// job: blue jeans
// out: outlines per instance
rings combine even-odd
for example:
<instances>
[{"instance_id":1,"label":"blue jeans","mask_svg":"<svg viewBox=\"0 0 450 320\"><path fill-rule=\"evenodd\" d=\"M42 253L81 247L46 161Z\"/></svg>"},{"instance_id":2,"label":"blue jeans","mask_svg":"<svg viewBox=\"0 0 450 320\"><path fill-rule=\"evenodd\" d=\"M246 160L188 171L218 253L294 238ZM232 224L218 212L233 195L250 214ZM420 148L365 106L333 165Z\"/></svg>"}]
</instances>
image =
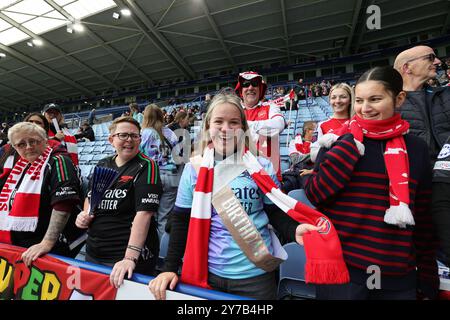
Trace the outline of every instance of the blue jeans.
<instances>
[{"instance_id":1,"label":"blue jeans","mask_svg":"<svg viewBox=\"0 0 450 320\"><path fill-rule=\"evenodd\" d=\"M260 300L276 300L277 289L276 276L275 272L269 272L255 277L244 279L231 279L220 277L209 272L208 281L209 285L215 290L231 294L243 296Z\"/></svg>"}]
</instances>

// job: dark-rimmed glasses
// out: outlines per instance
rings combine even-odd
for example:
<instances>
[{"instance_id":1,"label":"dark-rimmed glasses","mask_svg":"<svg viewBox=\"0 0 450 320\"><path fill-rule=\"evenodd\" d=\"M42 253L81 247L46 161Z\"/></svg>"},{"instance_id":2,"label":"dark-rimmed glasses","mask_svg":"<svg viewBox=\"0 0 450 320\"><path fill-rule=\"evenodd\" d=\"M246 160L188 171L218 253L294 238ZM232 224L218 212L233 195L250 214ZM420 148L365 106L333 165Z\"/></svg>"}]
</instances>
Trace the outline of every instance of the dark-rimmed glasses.
<instances>
[{"instance_id":1,"label":"dark-rimmed glasses","mask_svg":"<svg viewBox=\"0 0 450 320\"><path fill-rule=\"evenodd\" d=\"M406 61L406 63L407 63L417 60L421 59L425 59L431 62L435 62L433 61L438 57L433 53L431 53L429 54L417 57L411 59Z\"/></svg>"},{"instance_id":2,"label":"dark-rimmed glasses","mask_svg":"<svg viewBox=\"0 0 450 320\"><path fill-rule=\"evenodd\" d=\"M141 136L139 135L141 134L133 133L117 133L112 135L112 137L113 137L117 136L120 140L125 141L129 139L127 138L131 138L133 140L139 140Z\"/></svg>"}]
</instances>

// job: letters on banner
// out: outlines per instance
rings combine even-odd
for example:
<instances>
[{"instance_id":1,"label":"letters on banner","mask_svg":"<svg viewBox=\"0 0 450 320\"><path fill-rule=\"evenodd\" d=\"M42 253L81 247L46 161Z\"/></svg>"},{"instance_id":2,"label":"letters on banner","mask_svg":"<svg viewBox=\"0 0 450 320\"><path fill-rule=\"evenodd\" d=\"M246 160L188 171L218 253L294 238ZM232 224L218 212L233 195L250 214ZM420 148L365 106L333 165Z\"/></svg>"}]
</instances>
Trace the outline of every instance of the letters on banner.
<instances>
[{"instance_id":1,"label":"letters on banner","mask_svg":"<svg viewBox=\"0 0 450 320\"><path fill-rule=\"evenodd\" d=\"M117 290L109 283L109 275L99 273L72 266L58 259L48 256L44 256L36 260L31 267L27 267L20 258L25 249L0 243L0 300L7 300L114 300L116 296Z\"/></svg>"}]
</instances>

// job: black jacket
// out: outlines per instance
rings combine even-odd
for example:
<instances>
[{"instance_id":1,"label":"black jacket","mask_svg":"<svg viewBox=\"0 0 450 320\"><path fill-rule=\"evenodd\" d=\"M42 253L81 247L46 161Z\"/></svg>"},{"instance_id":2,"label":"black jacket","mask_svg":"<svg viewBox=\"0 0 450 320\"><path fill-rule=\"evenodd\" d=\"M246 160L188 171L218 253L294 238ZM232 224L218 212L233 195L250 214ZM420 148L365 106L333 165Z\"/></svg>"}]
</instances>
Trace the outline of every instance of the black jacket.
<instances>
[{"instance_id":1,"label":"black jacket","mask_svg":"<svg viewBox=\"0 0 450 320\"><path fill-rule=\"evenodd\" d=\"M427 86L422 90L418 91L408 92L406 99L400 110L403 119L407 120L410 125L410 133L423 139L427 144L429 149L431 165L434 165L435 160L439 152L443 146L450 131L450 87L444 87L432 88Z\"/></svg>"},{"instance_id":2,"label":"black jacket","mask_svg":"<svg viewBox=\"0 0 450 320\"><path fill-rule=\"evenodd\" d=\"M95 135L93 130L92 127L88 127L85 129L81 128L81 132L75 134L75 136L77 140L79 139L86 138L90 140L91 141L95 141Z\"/></svg>"},{"instance_id":3,"label":"black jacket","mask_svg":"<svg viewBox=\"0 0 450 320\"><path fill-rule=\"evenodd\" d=\"M446 143L438 156L433 172L432 212L434 222L440 242L441 251L439 256L440 260L450 266L450 197L449 199L450 191L450 133Z\"/></svg>"}]
</instances>

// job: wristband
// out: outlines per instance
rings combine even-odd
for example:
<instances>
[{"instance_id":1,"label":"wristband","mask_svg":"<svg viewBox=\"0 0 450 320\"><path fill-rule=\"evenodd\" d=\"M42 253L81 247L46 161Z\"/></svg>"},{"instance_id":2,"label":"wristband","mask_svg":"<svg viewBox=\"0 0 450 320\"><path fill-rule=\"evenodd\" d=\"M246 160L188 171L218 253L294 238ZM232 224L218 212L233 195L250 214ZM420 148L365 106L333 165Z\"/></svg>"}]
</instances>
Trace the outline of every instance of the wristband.
<instances>
[{"instance_id":1,"label":"wristband","mask_svg":"<svg viewBox=\"0 0 450 320\"><path fill-rule=\"evenodd\" d=\"M127 256L126 257L125 255L124 260L130 260L134 262L135 264L136 265L137 265L138 259L138 258L131 257Z\"/></svg>"},{"instance_id":2,"label":"wristband","mask_svg":"<svg viewBox=\"0 0 450 320\"><path fill-rule=\"evenodd\" d=\"M142 252L142 248L136 246L130 245L128 245L127 248L135 251L140 253Z\"/></svg>"}]
</instances>

